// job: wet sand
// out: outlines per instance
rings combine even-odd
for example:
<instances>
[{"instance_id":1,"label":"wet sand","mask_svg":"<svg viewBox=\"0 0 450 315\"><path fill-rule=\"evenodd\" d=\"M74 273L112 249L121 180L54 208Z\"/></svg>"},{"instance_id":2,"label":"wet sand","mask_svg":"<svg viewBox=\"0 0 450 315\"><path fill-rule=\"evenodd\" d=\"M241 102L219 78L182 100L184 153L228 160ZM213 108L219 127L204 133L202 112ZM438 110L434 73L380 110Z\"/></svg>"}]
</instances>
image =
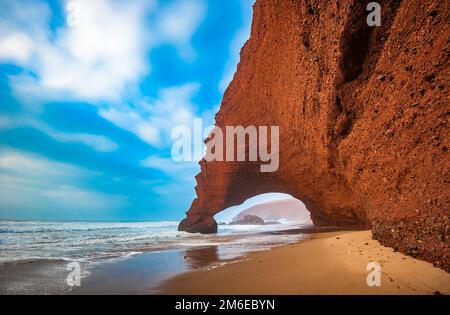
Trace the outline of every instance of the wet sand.
<instances>
[{"instance_id":1,"label":"wet sand","mask_svg":"<svg viewBox=\"0 0 450 315\"><path fill-rule=\"evenodd\" d=\"M236 260L242 255L251 251L258 251L290 242L299 240L307 237L301 229L294 232L290 231L263 232L246 235L232 235L218 239L214 245L200 244L172 249L142 252L137 252L132 255L120 255L114 258L105 259L75 260L79 263L81 274L80 287L70 287L67 282L67 278L73 269L67 269L70 260L62 260L34 259L0 263L0 294L157 294L161 282L179 274L198 269L207 269L230 259ZM290 233L297 237L289 237Z\"/></svg>"},{"instance_id":2,"label":"wet sand","mask_svg":"<svg viewBox=\"0 0 450 315\"><path fill-rule=\"evenodd\" d=\"M168 294L433 294L437 291L443 294L450 294L450 274L426 262L401 254L379 244L378 241L372 240L370 231L350 231L348 232L331 232L311 234L311 239L297 243L246 255L243 260L210 270L200 270L184 273L167 280L161 285L159 293ZM381 286L368 287L366 280L368 275L367 266L369 262L379 263L381 267Z\"/></svg>"},{"instance_id":3,"label":"wet sand","mask_svg":"<svg viewBox=\"0 0 450 315\"><path fill-rule=\"evenodd\" d=\"M70 287L66 283L66 279L68 272L66 269L67 262L61 261L24 261L20 262L13 262L0 264L0 295L20 294L27 295L33 295L38 294L51 295L66 294L70 291Z\"/></svg>"},{"instance_id":4,"label":"wet sand","mask_svg":"<svg viewBox=\"0 0 450 315\"><path fill-rule=\"evenodd\" d=\"M222 246L195 247L190 249L149 252L122 259L90 265L81 264L82 272L87 270L88 276L81 278L81 287L69 287L66 282L68 261L36 261L0 264L0 294L198 294L431 294L436 291L445 294L450 294L450 275L428 263L405 256L381 245L372 239L369 231L348 232L340 230L312 228L286 231L267 232L271 234L307 233L310 239L229 259L223 259L223 253L230 249ZM367 264L372 261L381 264L381 287L368 287L366 283Z\"/></svg>"},{"instance_id":5,"label":"wet sand","mask_svg":"<svg viewBox=\"0 0 450 315\"><path fill-rule=\"evenodd\" d=\"M152 252L145 253L129 258L111 262L105 262L93 267L89 268L90 275L81 280L81 287L75 287L68 293L72 295L96 295L100 294L123 295L141 295L156 294L156 290L160 282L183 272L190 270L185 263L183 258L185 255L184 251L177 251Z\"/></svg>"},{"instance_id":6,"label":"wet sand","mask_svg":"<svg viewBox=\"0 0 450 315\"><path fill-rule=\"evenodd\" d=\"M79 287L75 286L71 287L67 284L66 280L70 270L66 270L68 261L24 261L0 264L0 295L13 295L17 294L34 295L88 295L109 294L120 295L127 294L145 295L158 293L160 282L182 273L207 267L220 261L217 246L212 246L183 250L172 250L143 253L132 257L107 261L101 261L93 265L80 262L82 276Z\"/></svg>"}]
</instances>

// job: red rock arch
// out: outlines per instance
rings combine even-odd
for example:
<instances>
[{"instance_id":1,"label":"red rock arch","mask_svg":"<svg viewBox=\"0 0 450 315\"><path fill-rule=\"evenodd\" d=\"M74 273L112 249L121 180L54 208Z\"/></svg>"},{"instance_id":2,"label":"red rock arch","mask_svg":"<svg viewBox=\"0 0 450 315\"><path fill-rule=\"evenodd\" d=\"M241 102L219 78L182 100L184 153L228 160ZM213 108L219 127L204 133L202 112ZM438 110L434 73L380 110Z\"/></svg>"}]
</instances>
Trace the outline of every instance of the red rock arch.
<instances>
[{"instance_id":1,"label":"red rock arch","mask_svg":"<svg viewBox=\"0 0 450 315\"><path fill-rule=\"evenodd\" d=\"M440 0L415 1L381 0L383 21L381 27L370 29L364 22L366 1L324 1L256 0L251 36L241 51L241 61L233 80L224 95L220 110L216 116L216 125L222 128L226 126L280 125L280 167L275 173L259 173L259 163L221 162L201 162L201 172L197 177L197 195L179 228L184 231L209 233L217 231L213 215L259 193L276 191L287 193L305 202L316 225L371 226L374 237L384 244L430 261L450 271L450 204L448 148L445 140L450 138L448 123L448 81L449 65L447 56L449 27L446 17L450 15L450 7ZM436 10L434 16L428 14L424 7Z\"/></svg>"}]
</instances>

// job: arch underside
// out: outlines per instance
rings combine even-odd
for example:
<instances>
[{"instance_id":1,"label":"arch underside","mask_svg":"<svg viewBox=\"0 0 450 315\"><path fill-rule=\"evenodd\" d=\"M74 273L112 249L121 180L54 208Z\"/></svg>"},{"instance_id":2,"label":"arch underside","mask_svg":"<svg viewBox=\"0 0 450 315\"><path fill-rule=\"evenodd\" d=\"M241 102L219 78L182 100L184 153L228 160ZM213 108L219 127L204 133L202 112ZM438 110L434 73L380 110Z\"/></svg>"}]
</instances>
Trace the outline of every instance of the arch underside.
<instances>
[{"instance_id":1,"label":"arch underside","mask_svg":"<svg viewBox=\"0 0 450 315\"><path fill-rule=\"evenodd\" d=\"M302 201L310 212L313 223L319 226L339 226L359 228L370 226L362 210L358 212L357 206L351 203L349 199L343 198L336 199L337 194L345 194L341 192L334 191L329 187L319 193L313 186L319 187L320 183L316 182L306 175L302 176L290 176L293 182L286 181L289 177L285 179L280 178L278 173L260 173L259 168L260 163L240 162L202 162L203 172L197 176L198 184L196 188L197 198L193 201L190 209L187 213L187 218L180 223L180 230L191 232L212 233L217 233L217 224L214 219L215 215L227 208L241 204L248 199L258 195L275 192L288 194L297 199ZM346 189L335 183L334 188ZM218 174L212 178L203 174ZM302 178L306 178L300 184L297 180ZM226 177L218 175L227 173Z\"/></svg>"}]
</instances>

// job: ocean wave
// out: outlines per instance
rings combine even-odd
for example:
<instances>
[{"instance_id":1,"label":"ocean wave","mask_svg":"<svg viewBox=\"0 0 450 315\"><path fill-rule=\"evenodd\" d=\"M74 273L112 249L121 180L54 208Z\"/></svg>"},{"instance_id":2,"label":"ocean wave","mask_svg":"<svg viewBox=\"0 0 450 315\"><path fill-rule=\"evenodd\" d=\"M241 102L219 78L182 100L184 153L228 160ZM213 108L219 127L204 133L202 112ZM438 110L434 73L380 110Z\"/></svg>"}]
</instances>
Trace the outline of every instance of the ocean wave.
<instances>
[{"instance_id":1,"label":"ocean wave","mask_svg":"<svg viewBox=\"0 0 450 315\"><path fill-rule=\"evenodd\" d=\"M0 221L0 233L12 233L16 234L27 233L44 233L67 232L81 232L117 230L127 230L131 228L135 230L144 230L154 228L159 228L176 226L179 224L174 221L148 222L123 222L119 223L115 222L110 223L102 222L36 222L32 221L28 222L17 221L19 222L11 221Z\"/></svg>"},{"instance_id":2,"label":"ocean wave","mask_svg":"<svg viewBox=\"0 0 450 315\"><path fill-rule=\"evenodd\" d=\"M0 263L11 261L24 261L41 259L71 261L80 260L92 262L104 259L126 259L143 252L152 251L193 248L204 246L235 246L240 252L246 243L255 248L269 244L286 243L292 241L293 237L283 237L260 234L269 231L273 231L299 227L294 224L281 224L270 226L219 226L218 234L209 235L193 234L177 231L178 223L173 221L151 222L31 222L0 221Z\"/></svg>"}]
</instances>

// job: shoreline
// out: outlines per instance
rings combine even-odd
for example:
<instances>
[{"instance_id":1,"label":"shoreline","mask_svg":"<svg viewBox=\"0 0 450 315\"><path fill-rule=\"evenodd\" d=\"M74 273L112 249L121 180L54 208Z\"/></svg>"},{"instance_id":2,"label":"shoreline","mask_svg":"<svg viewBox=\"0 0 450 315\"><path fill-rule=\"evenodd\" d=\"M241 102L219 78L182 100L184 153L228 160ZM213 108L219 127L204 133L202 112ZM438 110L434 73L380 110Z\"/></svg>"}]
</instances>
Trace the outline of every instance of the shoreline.
<instances>
[{"instance_id":1,"label":"shoreline","mask_svg":"<svg viewBox=\"0 0 450 315\"><path fill-rule=\"evenodd\" d=\"M115 294L157 294L160 283L177 275L194 270L215 268L224 264L238 260L243 256L252 251L260 251L284 244L288 244L309 237L306 232L312 230L308 225L305 229L301 227L294 230L277 230L235 235L222 235L197 246L180 246L172 248L152 250L140 250L133 255L124 254L91 260L52 258L40 258L24 260L8 261L0 263L0 294L100 294L104 293ZM81 287L69 287L65 280L69 273L66 268L68 263L75 261L79 262L81 271ZM184 242L193 242L191 239Z\"/></svg>"},{"instance_id":2,"label":"shoreline","mask_svg":"<svg viewBox=\"0 0 450 315\"><path fill-rule=\"evenodd\" d=\"M394 251L390 248L382 246L378 241L372 239L370 231L340 231L309 234L310 239L299 242L245 255L241 260L233 263L226 263L222 266L214 269L189 271L175 276L163 282L157 293L170 295L181 294L207 294L239 295L286 294L290 295L305 294L437 294L450 294L450 274L428 263ZM368 287L366 280L368 275L367 266L371 261L381 265L381 286Z\"/></svg>"},{"instance_id":3,"label":"shoreline","mask_svg":"<svg viewBox=\"0 0 450 315\"><path fill-rule=\"evenodd\" d=\"M81 287L69 288L66 283L67 271L67 261L49 261L43 260L8 263L0 265L0 294L137 294L141 295L206 294L233 294L237 295L280 294L432 294L437 291L442 294L450 294L450 274L426 262L401 254L381 245L377 241L372 239L370 231L343 230L339 228L326 228L308 227L296 229L265 232L257 235L262 238L266 235L302 235L301 239L273 247L262 249L247 247L245 253L229 257L227 245L202 246L183 249L144 252L133 256L98 262L93 264L81 263L81 269L86 276L81 279ZM367 273L367 264L372 261L381 264L381 287L368 287L366 283ZM232 252L239 253L239 248L233 247Z\"/></svg>"}]
</instances>

